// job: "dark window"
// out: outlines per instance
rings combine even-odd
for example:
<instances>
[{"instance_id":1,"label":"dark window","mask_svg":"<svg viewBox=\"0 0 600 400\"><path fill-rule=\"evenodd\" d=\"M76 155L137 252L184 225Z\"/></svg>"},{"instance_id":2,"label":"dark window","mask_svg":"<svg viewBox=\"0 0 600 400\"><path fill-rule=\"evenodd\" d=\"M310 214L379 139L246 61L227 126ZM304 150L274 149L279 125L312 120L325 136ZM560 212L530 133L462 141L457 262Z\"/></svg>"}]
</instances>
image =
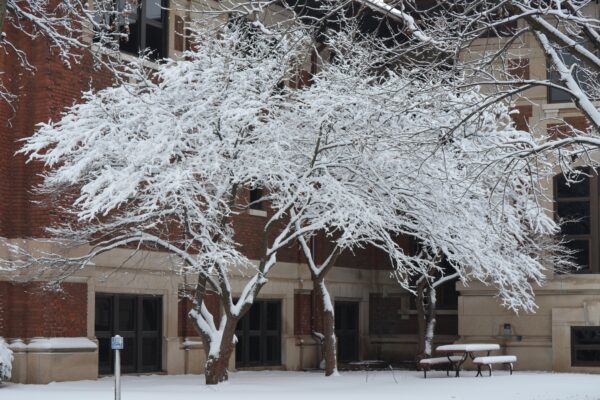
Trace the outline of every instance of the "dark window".
<instances>
[{"instance_id":1,"label":"dark window","mask_svg":"<svg viewBox=\"0 0 600 400\"><path fill-rule=\"evenodd\" d=\"M600 366L600 326L593 327L571 327L571 366Z\"/></svg>"},{"instance_id":2,"label":"dark window","mask_svg":"<svg viewBox=\"0 0 600 400\"><path fill-rule=\"evenodd\" d=\"M565 175L561 174L556 177L556 193L558 198L562 198L575 197L577 198L588 197L590 193L590 187L588 179L579 179L573 180L569 183Z\"/></svg>"},{"instance_id":3,"label":"dark window","mask_svg":"<svg viewBox=\"0 0 600 400\"><path fill-rule=\"evenodd\" d=\"M250 190L250 208L256 210L263 210L263 203L261 200L263 197L263 190L260 188L255 188Z\"/></svg>"},{"instance_id":4,"label":"dark window","mask_svg":"<svg viewBox=\"0 0 600 400\"><path fill-rule=\"evenodd\" d=\"M125 18L123 25L119 28L129 33L128 38L120 40L120 49L128 53L137 54L142 50L146 49L150 51L150 57L153 59L159 59L167 56L167 37L168 15L166 9L168 6L168 0L139 0L139 6ZM124 7L124 0L117 0L120 7Z\"/></svg>"},{"instance_id":5,"label":"dark window","mask_svg":"<svg viewBox=\"0 0 600 400\"><path fill-rule=\"evenodd\" d=\"M590 232L590 205L589 201L586 200L582 201L561 201L557 202L557 213L560 217L562 222L561 232L566 235L588 235Z\"/></svg>"},{"instance_id":6,"label":"dark window","mask_svg":"<svg viewBox=\"0 0 600 400\"><path fill-rule=\"evenodd\" d=\"M591 92L590 84L592 77L583 69L577 66L582 64L582 62L576 59L571 53L566 52L559 55L567 67L575 66L572 73L576 81L584 92ZM549 87L548 90L548 102L551 103L570 102L572 99L568 92L557 88ZM562 86L565 84L560 81L560 76L550 60L550 64L548 68L548 79L553 83Z\"/></svg>"},{"instance_id":7,"label":"dark window","mask_svg":"<svg viewBox=\"0 0 600 400\"><path fill-rule=\"evenodd\" d=\"M238 323L236 330L236 336L238 340L236 347L236 367L275 366L281 365L281 302L277 300L269 300L267 301L255 301L249 311Z\"/></svg>"},{"instance_id":8,"label":"dark window","mask_svg":"<svg viewBox=\"0 0 600 400\"><path fill-rule=\"evenodd\" d=\"M561 225L561 234L567 248L573 251L573 258L580 268L572 272L583 273L600 273L599 261L600 255L598 243L599 239L599 227L598 178L592 169L580 169L578 174L567 177L562 174L557 175L554 180L555 210L556 219Z\"/></svg>"},{"instance_id":9,"label":"dark window","mask_svg":"<svg viewBox=\"0 0 600 400\"><path fill-rule=\"evenodd\" d=\"M337 338L337 348L338 360L342 362L356 361L359 357L359 302L335 302L335 331Z\"/></svg>"},{"instance_id":10,"label":"dark window","mask_svg":"<svg viewBox=\"0 0 600 400\"><path fill-rule=\"evenodd\" d=\"M458 279L454 279L450 281L445 282L436 288L437 294L436 293L437 301L437 310L458 310L458 293L456 289L456 284Z\"/></svg>"},{"instance_id":11,"label":"dark window","mask_svg":"<svg viewBox=\"0 0 600 400\"><path fill-rule=\"evenodd\" d=\"M110 349L110 341L112 336L119 334L124 338L124 348L121 352L121 358L122 372L127 373L156 372L161 371L162 337L161 333L162 317L162 298L157 296L144 296L105 294L96 294L95 333L99 343L99 374L108 374L113 372L114 365L114 351Z\"/></svg>"}]
</instances>

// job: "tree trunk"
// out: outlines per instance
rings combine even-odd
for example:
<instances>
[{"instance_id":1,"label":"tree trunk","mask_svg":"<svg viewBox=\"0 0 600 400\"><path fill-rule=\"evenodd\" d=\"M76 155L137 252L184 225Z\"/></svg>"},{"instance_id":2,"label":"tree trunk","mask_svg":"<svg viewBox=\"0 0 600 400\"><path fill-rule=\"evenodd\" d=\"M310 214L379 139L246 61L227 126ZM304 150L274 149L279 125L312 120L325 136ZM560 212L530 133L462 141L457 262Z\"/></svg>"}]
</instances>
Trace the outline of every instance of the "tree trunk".
<instances>
[{"instance_id":1,"label":"tree trunk","mask_svg":"<svg viewBox=\"0 0 600 400\"><path fill-rule=\"evenodd\" d=\"M220 318L226 318L225 325L219 343L212 343L212 337L207 332L203 332L197 321L193 319L197 330L202 338L204 351L206 355L205 372L205 381L207 385L214 385L228 380L228 371L227 369L231 355L235 347L233 340L237 323L240 317L236 318L224 315ZM195 292L195 302L194 306L197 314L201 314L201 308L205 300L207 279L199 274Z\"/></svg>"},{"instance_id":2,"label":"tree trunk","mask_svg":"<svg viewBox=\"0 0 600 400\"><path fill-rule=\"evenodd\" d=\"M425 353L427 357L431 357L434 334L436 322L436 289L432 287L428 287L428 294L427 321L427 327L425 335Z\"/></svg>"},{"instance_id":3,"label":"tree trunk","mask_svg":"<svg viewBox=\"0 0 600 400\"><path fill-rule=\"evenodd\" d=\"M317 278L313 280L316 293L323 302L323 321L324 349L325 371L325 376L337 375L337 342L335 334L335 320L333 304L329 293L325 285L323 278Z\"/></svg>"},{"instance_id":4,"label":"tree trunk","mask_svg":"<svg viewBox=\"0 0 600 400\"><path fill-rule=\"evenodd\" d=\"M417 288L416 308L417 312L417 326L418 330L417 334L418 338L417 359L426 358L425 349L426 321L425 298L425 291L427 287L425 279L424 279L418 283Z\"/></svg>"},{"instance_id":5,"label":"tree trunk","mask_svg":"<svg viewBox=\"0 0 600 400\"><path fill-rule=\"evenodd\" d=\"M236 319L229 317L226 323L220 343L218 352L216 355L211 351L207 359L205 366L205 381L207 385L215 385L221 382L228 380L228 370L227 370L230 358L235 348L233 341L236 326L239 318ZM211 343L210 345L211 349L215 344Z\"/></svg>"}]
</instances>

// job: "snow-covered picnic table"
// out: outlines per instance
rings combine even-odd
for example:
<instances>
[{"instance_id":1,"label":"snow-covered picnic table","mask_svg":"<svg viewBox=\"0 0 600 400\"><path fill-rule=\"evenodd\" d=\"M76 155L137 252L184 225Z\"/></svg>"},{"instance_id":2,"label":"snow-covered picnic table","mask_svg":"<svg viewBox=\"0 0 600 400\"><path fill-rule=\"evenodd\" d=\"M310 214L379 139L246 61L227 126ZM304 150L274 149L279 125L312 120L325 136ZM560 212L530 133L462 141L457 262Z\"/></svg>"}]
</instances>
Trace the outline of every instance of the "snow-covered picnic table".
<instances>
[{"instance_id":1,"label":"snow-covered picnic table","mask_svg":"<svg viewBox=\"0 0 600 400\"><path fill-rule=\"evenodd\" d=\"M460 370L465 361L466 361L469 356L472 360L476 358L476 353L481 352L486 352L488 357L491 351L495 351L500 350L500 346L498 344L472 343L470 344L455 344L438 346L435 352L445 353L448 359L448 361L452 366L453 370L455 371L456 377L460 377Z\"/></svg>"}]
</instances>

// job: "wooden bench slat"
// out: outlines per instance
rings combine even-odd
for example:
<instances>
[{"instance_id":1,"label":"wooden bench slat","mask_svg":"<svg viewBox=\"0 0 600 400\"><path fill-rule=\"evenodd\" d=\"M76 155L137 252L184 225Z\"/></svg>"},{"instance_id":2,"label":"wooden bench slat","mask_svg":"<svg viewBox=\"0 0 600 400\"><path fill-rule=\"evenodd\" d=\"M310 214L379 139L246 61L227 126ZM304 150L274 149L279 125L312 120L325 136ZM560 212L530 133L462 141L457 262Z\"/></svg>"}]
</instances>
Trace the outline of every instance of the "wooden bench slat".
<instances>
[{"instance_id":1,"label":"wooden bench slat","mask_svg":"<svg viewBox=\"0 0 600 400\"><path fill-rule=\"evenodd\" d=\"M510 363L514 363L517 361L517 357L513 355L504 355L500 356L487 356L477 357L473 359L473 363L478 364L487 364Z\"/></svg>"},{"instance_id":2,"label":"wooden bench slat","mask_svg":"<svg viewBox=\"0 0 600 400\"><path fill-rule=\"evenodd\" d=\"M426 364L433 365L449 363L451 361L446 357L435 357L433 358L426 358L419 361L420 364ZM462 360L462 356L450 356L450 358L453 362L457 362Z\"/></svg>"}]
</instances>

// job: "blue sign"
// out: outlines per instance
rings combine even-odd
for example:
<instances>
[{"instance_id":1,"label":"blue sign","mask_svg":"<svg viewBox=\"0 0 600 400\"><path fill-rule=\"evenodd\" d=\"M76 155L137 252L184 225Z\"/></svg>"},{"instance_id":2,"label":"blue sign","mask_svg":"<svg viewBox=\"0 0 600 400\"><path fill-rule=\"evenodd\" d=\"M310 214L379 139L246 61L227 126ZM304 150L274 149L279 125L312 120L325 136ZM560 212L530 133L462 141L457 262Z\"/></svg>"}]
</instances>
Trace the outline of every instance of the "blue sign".
<instances>
[{"instance_id":1,"label":"blue sign","mask_svg":"<svg viewBox=\"0 0 600 400\"><path fill-rule=\"evenodd\" d=\"M119 336L121 335L117 335L111 338L111 348L114 350L123 350L124 348L124 342L123 337Z\"/></svg>"}]
</instances>

